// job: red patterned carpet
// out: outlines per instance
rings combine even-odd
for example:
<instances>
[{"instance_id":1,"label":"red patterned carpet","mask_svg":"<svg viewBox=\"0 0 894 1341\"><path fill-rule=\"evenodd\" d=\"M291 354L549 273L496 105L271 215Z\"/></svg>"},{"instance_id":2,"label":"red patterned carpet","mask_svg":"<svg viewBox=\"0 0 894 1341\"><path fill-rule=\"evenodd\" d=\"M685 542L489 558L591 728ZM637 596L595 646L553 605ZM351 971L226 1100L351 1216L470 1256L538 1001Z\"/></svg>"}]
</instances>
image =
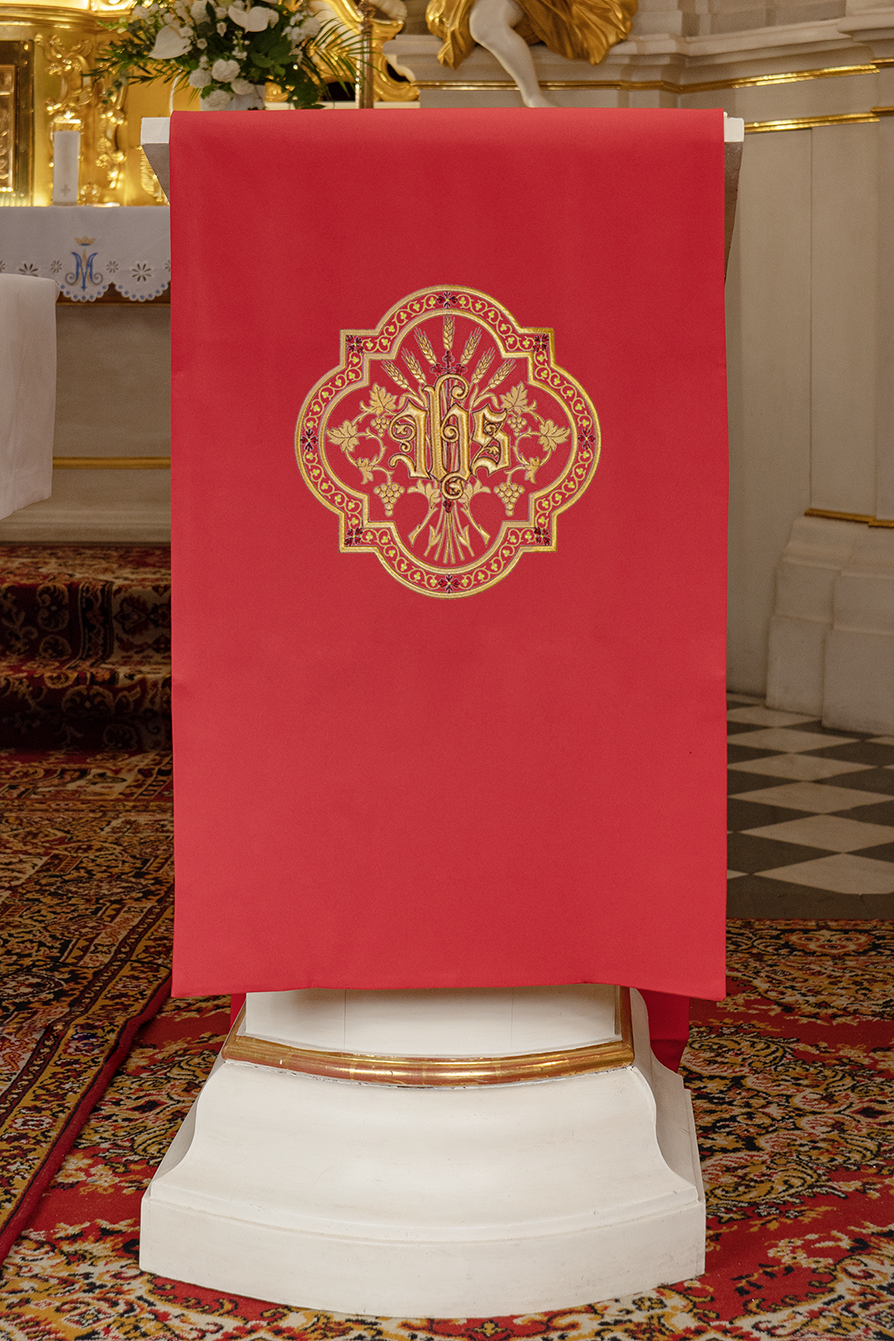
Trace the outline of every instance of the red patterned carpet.
<instances>
[{"instance_id":1,"label":"red patterned carpet","mask_svg":"<svg viewBox=\"0 0 894 1341\"><path fill-rule=\"evenodd\" d=\"M144 1029L10 1255L0 1285L0 1337L7 1341L282 1341L287 1338L410 1341L516 1341L593 1341L733 1338L740 1341L894 1338L894 1176L891 1072L894 1068L890 969L894 922L733 922L730 929L730 996L723 1004L699 1003L683 1070L693 1093L710 1210L707 1275L636 1297L531 1317L463 1320L345 1318L267 1305L144 1275L137 1266L139 1196L209 1068L227 1022L226 999L171 1003Z\"/></svg>"},{"instance_id":2,"label":"red patterned carpet","mask_svg":"<svg viewBox=\"0 0 894 1341\"><path fill-rule=\"evenodd\" d=\"M168 546L0 544L0 745L31 750L64 747L87 749L164 749L170 747L170 562Z\"/></svg>"},{"instance_id":3,"label":"red patterned carpet","mask_svg":"<svg viewBox=\"0 0 894 1341\"><path fill-rule=\"evenodd\" d=\"M127 1051L141 1021L151 1017L167 996L169 980L172 888L170 845L171 770L170 755L62 752L29 755L0 751L0 1113L0 1260L54 1173L75 1135Z\"/></svg>"}]
</instances>

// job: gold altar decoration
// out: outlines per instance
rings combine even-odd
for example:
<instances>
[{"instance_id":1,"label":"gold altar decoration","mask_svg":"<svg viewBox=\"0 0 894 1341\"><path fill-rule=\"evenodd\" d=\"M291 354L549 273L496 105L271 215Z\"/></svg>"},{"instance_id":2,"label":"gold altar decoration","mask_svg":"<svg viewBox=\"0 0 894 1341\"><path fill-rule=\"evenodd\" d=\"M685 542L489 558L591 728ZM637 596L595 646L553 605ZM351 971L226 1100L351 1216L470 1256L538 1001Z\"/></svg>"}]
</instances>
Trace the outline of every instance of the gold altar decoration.
<instances>
[{"instance_id":1,"label":"gold altar decoration","mask_svg":"<svg viewBox=\"0 0 894 1341\"><path fill-rule=\"evenodd\" d=\"M418 90L414 83L402 81L394 76L382 51L382 45L396 37L403 27L403 22L390 19L378 11L372 22L371 45L371 74L372 94L374 101L407 102L418 100ZM343 23L352 33L360 34L363 22L360 7L352 0L326 0L339 22Z\"/></svg>"},{"instance_id":2,"label":"gold altar decoration","mask_svg":"<svg viewBox=\"0 0 894 1341\"><path fill-rule=\"evenodd\" d=\"M98 51L111 37L100 23L130 9L133 0L60 0L56 3L10 3L0 0L0 206L49 205L52 199L53 135L56 130L77 130L82 134L79 203L101 205L165 205L166 199L140 148L141 118L169 115L171 110L197 106L190 89L178 89L172 97L170 84L129 85L126 90L90 75ZM402 24L377 14L372 23L371 54L372 97L377 101L413 101L419 96L415 84L394 77L382 52L382 44L398 34ZM338 21L353 34L361 33L361 12L353 0L329 0ZM268 97L277 101L277 91L268 86Z\"/></svg>"},{"instance_id":3,"label":"gold altar decoration","mask_svg":"<svg viewBox=\"0 0 894 1341\"><path fill-rule=\"evenodd\" d=\"M100 23L130 7L119 0L71 0L60 3L10 3L0 0L0 205L49 205L52 199L53 137L56 130L75 130L81 133L80 204L111 205L164 203L158 184L143 170L144 158L138 144L141 117L168 114L170 91L160 86L144 90L118 88L90 76L98 49L108 38Z\"/></svg>"}]
</instances>

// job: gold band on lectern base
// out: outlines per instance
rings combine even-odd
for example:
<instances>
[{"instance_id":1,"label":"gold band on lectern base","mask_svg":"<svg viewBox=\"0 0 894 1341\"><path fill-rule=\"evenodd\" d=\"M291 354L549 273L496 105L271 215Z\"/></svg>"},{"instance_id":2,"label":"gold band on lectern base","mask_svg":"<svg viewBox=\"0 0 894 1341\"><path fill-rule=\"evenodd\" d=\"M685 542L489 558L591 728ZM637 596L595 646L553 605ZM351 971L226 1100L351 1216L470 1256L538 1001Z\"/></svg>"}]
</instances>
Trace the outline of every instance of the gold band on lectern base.
<instances>
[{"instance_id":1,"label":"gold band on lectern base","mask_svg":"<svg viewBox=\"0 0 894 1341\"><path fill-rule=\"evenodd\" d=\"M882 519L866 514L856 514L844 511L815 508L808 508L805 512L804 516L829 519L862 524L872 527L894 528L894 519Z\"/></svg>"},{"instance_id":2,"label":"gold band on lectern base","mask_svg":"<svg viewBox=\"0 0 894 1341\"><path fill-rule=\"evenodd\" d=\"M606 1042L577 1048L495 1056L454 1057L394 1056L300 1048L239 1033L245 1018L244 1005L221 1051L221 1058L328 1078L360 1082L413 1087L494 1085L537 1081L629 1067L634 1060L629 988L616 988L615 1026L619 1037Z\"/></svg>"}]
</instances>

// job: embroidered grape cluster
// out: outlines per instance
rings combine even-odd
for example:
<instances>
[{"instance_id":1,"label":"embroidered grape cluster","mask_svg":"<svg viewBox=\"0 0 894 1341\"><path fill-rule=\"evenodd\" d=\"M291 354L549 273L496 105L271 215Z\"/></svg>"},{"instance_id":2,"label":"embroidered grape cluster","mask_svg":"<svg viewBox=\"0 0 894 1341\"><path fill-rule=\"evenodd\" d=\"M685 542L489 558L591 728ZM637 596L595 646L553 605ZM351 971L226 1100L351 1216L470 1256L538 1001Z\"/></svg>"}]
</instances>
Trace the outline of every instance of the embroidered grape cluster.
<instances>
[{"instance_id":1,"label":"embroidered grape cluster","mask_svg":"<svg viewBox=\"0 0 894 1341\"><path fill-rule=\"evenodd\" d=\"M375 487L374 492L379 496L383 503L386 516L392 516L394 507L398 499L405 490L390 479Z\"/></svg>"},{"instance_id":2,"label":"embroidered grape cluster","mask_svg":"<svg viewBox=\"0 0 894 1341\"><path fill-rule=\"evenodd\" d=\"M511 516L513 512L518 498L524 491L524 487L513 481L508 480L503 483L495 487L494 491L502 500L504 504L507 516Z\"/></svg>"}]
</instances>

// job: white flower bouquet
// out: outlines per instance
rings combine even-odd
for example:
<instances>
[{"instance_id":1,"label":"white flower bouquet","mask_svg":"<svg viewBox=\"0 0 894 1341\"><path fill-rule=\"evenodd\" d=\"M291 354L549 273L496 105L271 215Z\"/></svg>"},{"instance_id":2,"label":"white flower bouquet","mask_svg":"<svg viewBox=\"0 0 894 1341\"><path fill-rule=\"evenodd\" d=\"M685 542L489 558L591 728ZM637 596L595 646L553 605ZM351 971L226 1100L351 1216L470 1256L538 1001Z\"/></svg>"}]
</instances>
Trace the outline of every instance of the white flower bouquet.
<instances>
[{"instance_id":1,"label":"white flower bouquet","mask_svg":"<svg viewBox=\"0 0 894 1341\"><path fill-rule=\"evenodd\" d=\"M94 73L139 83L159 79L186 83L199 92L203 109L225 109L246 103L263 107L263 85L272 80L283 90L290 106L304 108L318 106L331 82L352 83L356 69L342 31L332 23L323 24L310 8L309 0L268 0L255 4L248 0L223 5L213 0L154 0L138 4L120 21L104 25L117 35L103 50Z\"/></svg>"}]
</instances>

